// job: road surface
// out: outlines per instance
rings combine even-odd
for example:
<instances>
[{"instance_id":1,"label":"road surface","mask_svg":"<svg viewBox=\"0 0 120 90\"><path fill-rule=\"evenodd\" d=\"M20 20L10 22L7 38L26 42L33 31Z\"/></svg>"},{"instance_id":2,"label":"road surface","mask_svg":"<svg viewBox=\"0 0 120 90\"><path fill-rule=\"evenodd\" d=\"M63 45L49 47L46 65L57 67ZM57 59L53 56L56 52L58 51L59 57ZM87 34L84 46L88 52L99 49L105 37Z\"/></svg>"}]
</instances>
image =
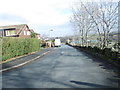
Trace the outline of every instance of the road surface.
<instances>
[{"instance_id":1,"label":"road surface","mask_svg":"<svg viewBox=\"0 0 120 90\"><path fill-rule=\"evenodd\" d=\"M109 70L102 68L103 66L98 65L101 64L93 60L95 59L89 56L88 56L82 52L78 51L70 46L64 45L60 47L59 47L55 50L41 58L31 63L16 69L6 72L3 73L2 76L3 83L2 84L3 88L118 88L118 79L119 79L116 75L116 74Z\"/></svg>"}]
</instances>

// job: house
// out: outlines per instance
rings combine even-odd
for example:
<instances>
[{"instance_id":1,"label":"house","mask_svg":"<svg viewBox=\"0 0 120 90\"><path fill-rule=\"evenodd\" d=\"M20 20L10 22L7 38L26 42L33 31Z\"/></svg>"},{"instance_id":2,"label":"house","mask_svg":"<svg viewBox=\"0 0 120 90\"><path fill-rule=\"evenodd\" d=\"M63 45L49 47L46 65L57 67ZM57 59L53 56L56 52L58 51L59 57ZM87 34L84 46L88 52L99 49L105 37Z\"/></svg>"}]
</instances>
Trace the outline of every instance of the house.
<instances>
[{"instance_id":1,"label":"house","mask_svg":"<svg viewBox=\"0 0 120 90\"><path fill-rule=\"evenodd\" d=\"M38 33L36 33L36 37L39 39L41 39L40 36L40 34Z\"/></svg>"},{"instance_id":2,"label":"house","mask_svg":"<svg viewBox=\"0 0 120 90\"><path fill-rule=\"evenodd\" d=\"M26 24L22 24L18 25L14 25L4 26L0 26L0 37L16 37L27 38L31 38L31 33L34 32L33 30L29 29L28 25Z\"/></svg>"}]
</instances>

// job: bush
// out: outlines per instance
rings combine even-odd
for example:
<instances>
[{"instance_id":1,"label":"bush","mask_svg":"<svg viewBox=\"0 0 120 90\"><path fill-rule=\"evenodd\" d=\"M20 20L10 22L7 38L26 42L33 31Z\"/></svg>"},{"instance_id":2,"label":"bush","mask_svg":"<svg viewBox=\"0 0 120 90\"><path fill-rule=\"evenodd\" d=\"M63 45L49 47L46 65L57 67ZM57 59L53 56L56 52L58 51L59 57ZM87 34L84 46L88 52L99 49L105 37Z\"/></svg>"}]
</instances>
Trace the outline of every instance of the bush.
<instances>
[{"instance_id":1,"label":"bush","mask_svg":"<svg viewBox=\"0 0 120 90\"><path fill-rule=\"evenodd\" d=\"M37 51L40 49L39 43L40 44L38 39L32 38L3 38L2 51L2 60L4 60L12 58L16 56L18 56L26 54Z\"/></svg>"}]
</instances>

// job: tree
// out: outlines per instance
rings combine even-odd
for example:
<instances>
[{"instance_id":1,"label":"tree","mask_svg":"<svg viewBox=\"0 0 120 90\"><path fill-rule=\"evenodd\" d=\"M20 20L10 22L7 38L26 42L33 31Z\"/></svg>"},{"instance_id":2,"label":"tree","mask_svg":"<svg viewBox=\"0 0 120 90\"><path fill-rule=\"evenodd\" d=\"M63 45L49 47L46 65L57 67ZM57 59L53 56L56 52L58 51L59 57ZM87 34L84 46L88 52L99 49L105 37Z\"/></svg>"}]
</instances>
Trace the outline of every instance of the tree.
<instances>
[{"instance_id":1,"label":"tree","mask_svg":"<svg viewBox=\"0 0 120 90\"><path fill-rule=\"evenodd\" d=\"M80 30L78 30L79 36L80 40L81 38L82 46L84 45L87 45L88 33L92 30L91 27L92 29L91 18L89 15L89 13L88 15L85 9L82 4L77 7L73 9L73 18L72 16L71 21L74 27Z\"/></svg>"},{"instance_id":2,"label":"tree","mask_svg":"<svg viewBox=\"0 0 120 90\"><path fill-rule=\"evenodd\" d=\"M108 46L109 42L109 34L112 30L117 29L118 26L117 25L118 21L117 23L118 15L118 4L114 2L112 2L112 0L109 2L101 2L97 3L93 2L85 3L81 2L78 4L80 4L79 6L81 7L78 7L77 4L73 11L73 21L75 25L79 27L79 32L81 32L81 36L83 40L81 41L87 42L87 37L89 33L91 30L95 32L96 30L97 32L99 37L98 38L99 42L100 40L99 47L104 48L106 48Z\"/></svg>"},{"instance_id":3,"label":"tree","mask_svg":"<svg viewBox=\"0 0 120 90\"><path fill-rule=\"evenodd\" d=\"M31 34L31 38L36 38L36 33L32 32Z\"/></svg>"}]
</instances>

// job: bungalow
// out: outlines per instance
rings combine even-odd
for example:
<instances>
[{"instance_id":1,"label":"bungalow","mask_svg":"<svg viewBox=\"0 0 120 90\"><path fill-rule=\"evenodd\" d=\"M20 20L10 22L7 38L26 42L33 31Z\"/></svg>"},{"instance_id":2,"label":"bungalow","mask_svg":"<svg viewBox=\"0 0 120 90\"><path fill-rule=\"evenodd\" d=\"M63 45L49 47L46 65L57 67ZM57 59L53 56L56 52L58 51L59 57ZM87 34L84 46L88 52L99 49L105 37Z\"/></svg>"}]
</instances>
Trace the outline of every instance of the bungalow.
<instances>
[{"instance_id":1,"label":"bungalow","mask_svg":"<svg viewBox=\"0 0 120 90\"><path fill-rule=\"evenodd\" d=\"M40 39L41 39L41 38L39 33L35 33L37 38Z\"/></svg>"},{"instance_id":2,"label":"bungalow","mask_svg":"<svg viewBox=\"0 0 120 90\"><path fill-rule=\"evenodd\" d=\"M16 37L27 38L31 38L31 32L35 32L33 30L29 29L28 25L26 24L22 24L18 25L14 25L4 26L0 26L0 37Z\"/></svg>"}]
</instances>

